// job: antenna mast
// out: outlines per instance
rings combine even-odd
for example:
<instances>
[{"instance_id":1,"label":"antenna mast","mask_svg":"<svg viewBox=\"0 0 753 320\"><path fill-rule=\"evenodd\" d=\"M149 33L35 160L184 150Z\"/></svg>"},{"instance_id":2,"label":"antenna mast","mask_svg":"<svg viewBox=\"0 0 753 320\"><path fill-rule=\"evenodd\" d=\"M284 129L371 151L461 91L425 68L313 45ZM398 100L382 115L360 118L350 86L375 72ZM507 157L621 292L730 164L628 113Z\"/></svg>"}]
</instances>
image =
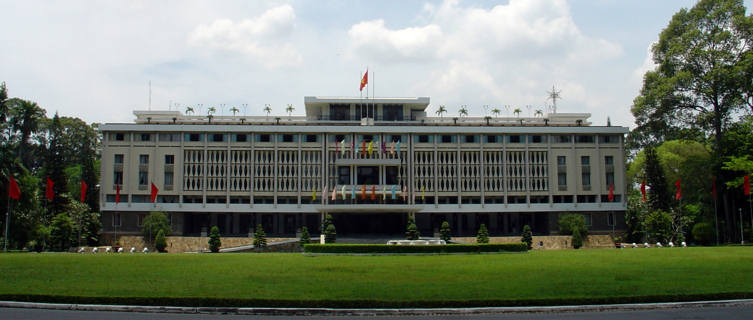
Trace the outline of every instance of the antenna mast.
<instances>
[{"instance_id":1,"label":"antenna mast","mask_svg":"<svg viewBox=\"0 0 753 320\"><path fill-rule=\"evenodd\" d=\"M553 106L553 113L555 113L557 112L556 105L556 101L562 97L560 96L561 90L557 91L553 85L551 91L547 91L548 95L548 100L552 100Z\"/></svg>"}]
</instances>

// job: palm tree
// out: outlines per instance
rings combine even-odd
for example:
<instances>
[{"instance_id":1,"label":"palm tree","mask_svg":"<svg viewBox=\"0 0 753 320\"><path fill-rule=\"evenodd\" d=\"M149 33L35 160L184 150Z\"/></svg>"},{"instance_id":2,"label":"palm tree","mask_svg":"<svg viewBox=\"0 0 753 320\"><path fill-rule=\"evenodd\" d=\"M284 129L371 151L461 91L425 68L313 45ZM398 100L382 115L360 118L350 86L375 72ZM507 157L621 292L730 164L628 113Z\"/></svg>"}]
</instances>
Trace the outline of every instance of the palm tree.
<instances>
[{"instance_id":1,"label":"palm tree","mask_svg":"<svg viewBox=\"0 0 753 320\"><path fill-rule=\"evenodd\" d=\"M497 108L493 109L491 112L496 116L494 117L498 117L501 112L501 110Z\"/></svg>"},{"instance_id":2,"label":"palm tree","mask_svg":"<svg viewBox=\"0 0 753 320\"><path fill-rule=\"evenodd\" d=\"M543 117L543 111L541 109L537 109L535 112L535 116L538 117Z\"/></svg>"},{"instance_id":3,"label":"palm tree","mask_svg":"<svg viewBox=\"0 0 753 320\"><path fill-rule=\"evenodd\" d=\"M189 106L187 107L186 108L185 113L187 114L191 113L192 115L194 112L194 108L190 106Z\"/></svg>"},{"instance_id":4,"label":"palm tree","mask_svg":"<svg viewBox=\"0 0 753 320\"><path fill-rule=\"evenodd\" d=\"M46 117L46 111L40 107L34 102L15 98L5 102L10 105L9 109L10 117L10 124L13 130L21 133L21 139L19 145L19 156L26 167L30 169L31 160L26 152L30 146L28 142L30 136L38 131L41 123Z\"/></svg>"},{"instance_id":5,"label":"palm tree","mask_svg":"<svg viewBox=\"0 0 753 320\"><path fill-rule=\"evenodd\" d=\"M267 118L268 118L270 113L271 113L272 110L269 104L265 104L265 108L263 109L267 114Z\"/></svg>"},{"instance_id":6,"label":"palm tree","mask_svg":"<svg viewBox=\"0 0 753 320\"><path fill-rule=\"evenodd\" d=\"M216 108L214 107L210 107L207 109L207 113L210 124L212 119L213 118L213 114L216 112Z\"/></svg>"},{"instance_id":7,"label":"palm tree","mask_svg":"<svg viewBox=\"0 0 753 320\"><path fill-rule=\"evenodd\" d=\"M448 112L444 105L440 105L438 109L436 110L436 114L438 115L442 118L444 113Z\"/></svg>"},{"instance_id":8,"label":"palm tree","mask_svg":"<svg viewBox=\"0 0 753 320\"><path fill-rule=\"evenodd\" d=\"M464 117L468 116L468 111L466 106L465 105L461 106L461 107L458 112L459 114L459 116Z\"/></svg>"},{"instance_id":9,"label":"palm tree","mask_svg":"<svg viewBox=\"0 0 753 320\"><path fill-rule=\"evenodd\" d=\"M290 119L292 113L295 109L292 104L288 104L286 108L286 112L288 113Z\"/></svg>"},{"instance_id":10,"label":"palm tree","mask_svg":"<svg viewBox=\"0 0 753 320\"><path fill-rule=\"evenodd\" d=\"M514 109L513 113L515 113L518 118L519 116L522 111L521 109L517 108L515 109Z\"/></svg>"},{"instance_id":11,"label":"palm tree","mask_svg":"<svg viewBox=\"0 0 753 320\"><path fill-rule=\"evenodd\" d=\"M237 107L232 107L230 110L233 114L234 117L240 110Z\"/></svg>"}]
</instances>

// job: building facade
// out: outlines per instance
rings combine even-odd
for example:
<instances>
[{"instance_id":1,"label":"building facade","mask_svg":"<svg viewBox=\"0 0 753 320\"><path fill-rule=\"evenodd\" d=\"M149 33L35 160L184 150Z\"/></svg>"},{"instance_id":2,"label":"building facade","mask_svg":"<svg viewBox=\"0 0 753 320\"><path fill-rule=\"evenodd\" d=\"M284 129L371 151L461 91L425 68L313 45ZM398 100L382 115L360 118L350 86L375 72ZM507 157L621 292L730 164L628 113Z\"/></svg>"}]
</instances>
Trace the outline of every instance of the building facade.
<instances>
[{"instance_id":1,"label":"building facade","mask_svg":"<svg viewBox=\"0 0 753 320\"><path fill-rule=\"evenodd\" d=\"M583 213L592 234L625 230L626 191L624 145L625 127L593 126L588 121L589 114L553 113L529 117L426 117L429 97L360 99L356 98L305 97L306 116L301 117L196 116L174 111L135 111L136 123L102 125L101 209L105 236L139 233L142 220L151 211L168 212L174 235L198 236L216 224L224 236L246 236L260 223L268 235L293 236L304 226L317 235L322 217L331 213L339 235L404 234L407 217L413 214L422 236L433 236L443 221L449 221L454 235L474 235L483 222L492 235L520 235L523 226L529 224L537 235L557 234L559 215L566 213ZM157 196L152 203L152 184Z\"/></svg>"}]
</instances>

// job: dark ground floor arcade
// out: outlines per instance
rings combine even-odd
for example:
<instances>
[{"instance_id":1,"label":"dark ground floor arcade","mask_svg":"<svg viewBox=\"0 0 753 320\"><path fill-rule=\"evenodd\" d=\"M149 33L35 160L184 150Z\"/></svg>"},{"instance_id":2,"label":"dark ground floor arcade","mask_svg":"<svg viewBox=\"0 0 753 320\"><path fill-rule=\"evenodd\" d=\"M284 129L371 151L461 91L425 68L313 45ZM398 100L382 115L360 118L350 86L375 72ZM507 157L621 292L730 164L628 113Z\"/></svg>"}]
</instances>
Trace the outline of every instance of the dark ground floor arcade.
<instances>
[{"instance_id":1,"label":"dark ground floor arcade","mask_svg":"<svg viewBox=\"0 0 753 320\"><path fill-rule=\"evenodd\" d=\"M446 221L450 224L453 236L475 236L481 224L485 224L491 236L516 236L521 234L524 225L530 225L534 235L549 235L558 233L558 217L566 212L515 212L493 213L449 213L367 212L361 213L337 212L331 213L338 235L347 236L393 236L397 238L403 238L409 215L414 214L417 226L423 237L431 237L436 235L442 223ZM223 236L251 237L255 226L261 224L267 236L295 237L304 225L312 235L319 235L323 213L184 213L168 213L174 235L191 236L199 236L206 233L215 224ZM141 222L148 213L142 212L113 212L109 211L102 214L103 233L135 234L141 230ZM583 213L591 233L596 234L625 230L624 211Z\"/></svg>"}]
</instances>

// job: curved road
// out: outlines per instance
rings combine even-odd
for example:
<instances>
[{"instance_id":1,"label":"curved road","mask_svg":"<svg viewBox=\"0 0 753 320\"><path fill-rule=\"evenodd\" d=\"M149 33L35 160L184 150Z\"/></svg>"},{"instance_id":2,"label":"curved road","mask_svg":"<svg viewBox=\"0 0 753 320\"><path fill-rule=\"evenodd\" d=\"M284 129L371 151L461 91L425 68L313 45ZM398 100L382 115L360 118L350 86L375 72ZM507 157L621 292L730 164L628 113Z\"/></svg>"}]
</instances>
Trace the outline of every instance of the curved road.
<instances>
[{"instance_id":1,"label":"curved road","mask_svg":"<svg viewBox=\"0 0 753 320\"><path fill-rule=\"evenodd\" d=\"M468 318L479 319L608 319L616 320L627 319L723 319L727 320L746 319L753 319L753 305L743 305L744 306L675 308L665 309L626 311L580 312L546 313L509 313L478 315L446 316L433 315L427 316L376 316L372 317L356 316L351 317L345 316L309 316L305 318L324 319L382 319L386 320L407 319L464 319ZM152 313L84 311L56 310L13 308L0 308L0 319L7 320L15 319L34 320L52 319L56 320L89 319L115 320L136 319L152 320L161 319L175 320L180 319L224 319L272 319L276 320L291 319L300 319L304 317L280 316L226 315L220 314L186 314Z\"/></svg>"}]
</instances>

